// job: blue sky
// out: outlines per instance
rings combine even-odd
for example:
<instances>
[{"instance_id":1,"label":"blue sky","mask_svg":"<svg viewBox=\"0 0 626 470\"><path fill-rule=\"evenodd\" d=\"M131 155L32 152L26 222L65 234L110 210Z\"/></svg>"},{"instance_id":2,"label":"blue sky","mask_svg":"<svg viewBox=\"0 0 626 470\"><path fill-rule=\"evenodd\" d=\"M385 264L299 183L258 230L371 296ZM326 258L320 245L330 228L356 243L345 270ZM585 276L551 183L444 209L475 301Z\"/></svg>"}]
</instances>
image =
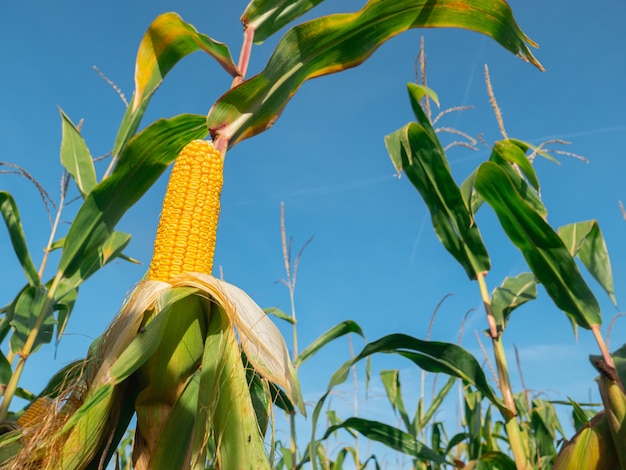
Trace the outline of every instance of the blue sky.
<instances>
[{"instance_id":1,"label":"blue sky","mask_svg":"<svg viewBox=\"0 0 626 470\"><path fill-rule=\"evenodd\" d=\"M227 156L215 266L222 266L225 280L244 288L262 306L289 309L288 291L278 280L285 277L280 240L280 203L285 202L287 230L296 250L311 236L315 236L300 260L296 298L300 350L335 324L350 318L360 323L369 341L397 331L425 339L431 312L447 293L455 294L441 305L431 339L456 342L464 314L475 307L466 324L463 346L483 360L474 332L486 328L477 287L437 242L424 203L406 178L397 179L382 138L412 119L405 83L415 80L414 63L423 34L428 58L428 83L438 93L442 108L470 105L475 109L446 115L440 122L492 143L500 137L484 86L483 67L487 63L509 135L536 144L555 137L573 142L565 149L585 156L589 163L562 156L560 167L543 159L535 163L552 226L595 218L599 221L611 254L618 303L623 298L626 279L626 225L617 202L626 199L623 183L626 167L622 149L626 148L625 31L626 5L619 0L602 0L590 7L588 1L548 2L534 0L510 2L521 28L541 46L535 53L548 72L542 73L482 35L462 30L414 30L390 40L361 67L306 83L271 130L232 149ZM148 24L160 13L174 10L204 33L228 44L235 58L241 43L240 16L246 1L215 2L72 2L4 2L0 7L0 49L4 60L0 71L0 160L23 165L58 201L60 128L59 105L75 123L84 118L83 133L93 156L109 152L125 106L114 91L91 68L95 65L131 97L136 48ZM162 178L120 223L119 228L134 235L126 253L144 263L141 267L115 261L83 285L66 336L57 349L45 347L28 362L23 385L37 393L53 371L84 355L89 344L110 322L128 291L141 278L149 261L166 177ZM555 399L598 400L588 355L598 353L590 333L581 329L577 342L566 317L549 302L541 287L539 300L515 312L504 337L516 390L519 384L512 348L519 347L527 387ZM151 103L143 125L157 118L190 112L204 114L231 83L226 73L210 58L197 52L180 63L168 76ZM34 185L13 175L0 175L0 189L12 192L20 208L31 253L38 265L49 234L48 218ZM527 268L485 207L477 219L491 256L493 268L487 279L490 289ZM312 403L322 394L331 372L350 356L346 340L320 352L299 370L305 399ZM0 230L0 304L10 302L24 283L4 228ZM462 181L490 152L481 145L477 152L455 147L448 154L456 181ZM375 358L374 369L400 368L407 384L419 384L420 372L398 358ZM253 49L249 77L261 69L280 35ZM358 9L364 1L327 2L314 9L307 17ZM359 414L394 420L388 408L360 395ZM593 281L589 282L603 307L606 326L617 311ZM626 342L625 319L618 319L611 335L612 350ZM77 209L76 202L64 212L66 222ZM289 345L291 329L281 326ZM48 276L59 258L51 257ZM101 177L107 163L96 166ZM364 343L354 337L357 351Z\"/></svg>"}]
</instances>

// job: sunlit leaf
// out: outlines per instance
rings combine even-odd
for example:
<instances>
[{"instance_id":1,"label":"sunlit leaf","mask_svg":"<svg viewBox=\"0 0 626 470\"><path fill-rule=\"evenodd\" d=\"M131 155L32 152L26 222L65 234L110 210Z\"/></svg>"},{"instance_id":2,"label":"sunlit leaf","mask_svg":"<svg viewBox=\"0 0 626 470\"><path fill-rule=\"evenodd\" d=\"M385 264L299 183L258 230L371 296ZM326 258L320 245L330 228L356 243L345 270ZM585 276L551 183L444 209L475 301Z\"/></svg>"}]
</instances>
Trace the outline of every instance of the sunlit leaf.
<instances>
[{"instance_id":1,"label":"sunlit leaf","mask_svg":"<svg viewBox=\"0 0 626 470\"><path fill-rule=\"evenodd\" d=\"M590 220L559 227L558 232L569 251L572 256L578 256L581 261L607 293L614 305L617 305L614 290L611 265L607 247L602 233L596 220Z\"/></svg>"},{"instance_id":2,"label":"sunlit leaf","mask_svg":"<svg viewBox=\"0 0 626 470\"><path fill-rule=\"evenodd\" d=\"M207 136L204 117L193 115L181 115L173 118L158 120L145 129L132 139L124 149L111 176L98 184L85 200L74 220L67 235L58 269L67 277L72 276L80 266L83 260L101 247L112 234L115 226L124 214L153 184L189 141Z\"/></svg>"},{"instance_id":3,"label":"sunlit leaf","mask_svg":"<svg viewBox=\"0 0 626 470\"><path fill-rule=\"evenodd\" d=\"M519 194L508 176L500 166L492 162L485 162L480 166L475 183L475 187L495 211L505 232L513 244L521 251L533 273L542 284L556 305L562 310L578 325L588 329L595 325L601 324L600 308L594 296L582 277L575 262L560 238L550 226Z\"/></svg>"},{"instance_id":4,"label":"sunlit leaf","mask_svg":"<svg viewBox=\"0 0 626 470\"><path fill-rule=\"evenodd\" d=\"M95 168L93 160L85 141L80 132L62 109L59 109L62 119L61 163L67 170L74 180L83 198L85 198L97 184Z\"/></svg>"},{"instance_id":5,"label":"sunlit leaf","mask_svg":"<svg viewBox=\"0 0 626 470\"><path fill-rule=\"evenodd\" d=\"M242 140L253 136L269 128L277 119L291 97L306 80L357 66L367 59L379 46L392 37L409 29L421 27L458 27L473 30L490 36L511 52L541 68L528 47L536 45L518 28L507 2L499 0L444 0L436 2L424 0L370 0L361 10L354 13L330 15L301 24L288 31L280 41L263 71L222 96L209 112L207 122L213 138L220 136L229 140L231 146Z\"/></svg>"},{"instance_id":6,"label":"sunlit leaf","mask_svg":"<svg viewBox=\"0 0 626 470\"><path fill-rule=\"evenodd\" d=\"M349 333L355 333L363 337L365 337L359 325L355 322L351 320L347 320L333 327L321 335L304 350L300 353L294 362L297 365L301 365L323 347L330 342Z\"/></svg>"},{"instance_id":7,"label":"sunlit leaf","mask_svg":"<svg viewBox=\"0 0 626 470\"><path fill-rule=\"evenodd\" d=\"M28 282L31 286L36 286L40 284L39 276L29 253L17 205L11 194L5 191L0 191L0 210L8 230L13 249L27 278Z\"/></svg>"},{"instance_id":8,"label":"sunlit leaf","mask_svg":"<svg viewBox=\"0 0 626 470\"><path fill-rule=\"evenodd\" d=\"M212 56L231 76L236 76L238 72L226 45L198 32L192 25L182 20L180 16L175 13L164 13L154 20L144 35L138 49L135 68L135 91L131 102L123 118L114 146L113 155L117 157L126 143L135 134L152 95L161 83L166 75L181 59L194 52L202 50Z\"/></svg>"},{"instance_id":9,"label":"sunlit leaf","mask_svg":"<svg viewBox=\"0 0 626 470\"><path fill-rule=\"evenodd\" d=\"M400 167L406 174L411 182L421 194L430 212L433 226L438 237L444 246L462 266L470 279L476 279L477 273L488 271L490 267L490 261L479 231L470 214L461 193L452 176L443 149L429 124L424 125L413 122L385 137L385 143L392 160L400 163ZM418 104L416 109L421 109Z\"/></svg>"},{"instance_id":10,"label":"sunlit leaf","mask_svg":"<svg viewBox=\"0 0 626 470\"><path fill-rule=\"evenodd\" d=\"M390 448L414 457L442 464L447 463L445 457L437 453L419 441L409 434L399 429L381 422L355 417L350 417L341 424L329 427L324 435L324 439L337 430L343 428L356 430L365 437L369 439L383 444Z\"/></svg>"},{"instance_id":11,"label":"sunlit leaf","mask_svg":"<svg viewBox=\"0 0 626 470\"><path fill-rule=\"evenodd\" d=\"M513 142L509 140L496 142L490 157L490 161L497 163L506 173L515 187L519 195L539 214L545 218L547 215L547 211L539 196L539 184L533 167L525 154L523 149ZM527 178L522 178L523 173Z\"/></svg>"},{"instance_id":12,"label":"sunlit leaf","mask_svg":"<svg viewBox=\"0 0 626 470\"><path fill-rule=\"evenodd\" d=\"M302 15L324 0L252 0L244 12L241 18L244 27L254 29L254 43L260 44L283 27Z\"/></svg>"},{"instance_id":13,"label":"sunlit leaf","mask_svg":"<svg viewBox=\"0 0 626 470\"><path fill-rule=\"evenodd\" d=\"M505 325L508 321L509 316L513 310L527 302L535 299L537 294L535 276L531 273L522 273L517 276L505 278L501 286L495 288L492 295L491 302L492 312L498 325L504 328Z\"/></svg>"}]
</instances>

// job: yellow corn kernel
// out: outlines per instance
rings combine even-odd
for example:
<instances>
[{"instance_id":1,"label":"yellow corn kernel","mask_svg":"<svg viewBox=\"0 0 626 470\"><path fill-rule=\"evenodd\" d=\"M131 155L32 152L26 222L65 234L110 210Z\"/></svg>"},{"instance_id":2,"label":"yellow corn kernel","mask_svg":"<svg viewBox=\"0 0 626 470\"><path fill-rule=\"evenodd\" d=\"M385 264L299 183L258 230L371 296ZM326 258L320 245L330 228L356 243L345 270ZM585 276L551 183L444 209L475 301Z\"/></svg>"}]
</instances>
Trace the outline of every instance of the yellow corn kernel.
<instances>
[{"instance_id":1,"label":"yellow corn kernel","mask_svg":"<svg viewBox=\"0 0 626 470\"><path fill-rule=\"evenodd\" d=\"M223 181L223 159L210 141L194 140L184 147L173 166L163 203L161 215L155 240L153 257L149 268L148 279L168 282L178 275L189 272L211 273L212 269L218 220L220 208L220 197Z\"/></svg>"},{"instance_id":2,"label":"yellow corn kernel","mask_svg":"<svg viewBox=\"0 0 626 470\"><path fill-rule=\"evenodd\" d=\"M36 424L40 423L47 414L54 403L52 399L45 397L40 397L35 400L21 416L21 417L17 419L17 423L23 428L29 428Z\"/></svg>"}]
</instances>

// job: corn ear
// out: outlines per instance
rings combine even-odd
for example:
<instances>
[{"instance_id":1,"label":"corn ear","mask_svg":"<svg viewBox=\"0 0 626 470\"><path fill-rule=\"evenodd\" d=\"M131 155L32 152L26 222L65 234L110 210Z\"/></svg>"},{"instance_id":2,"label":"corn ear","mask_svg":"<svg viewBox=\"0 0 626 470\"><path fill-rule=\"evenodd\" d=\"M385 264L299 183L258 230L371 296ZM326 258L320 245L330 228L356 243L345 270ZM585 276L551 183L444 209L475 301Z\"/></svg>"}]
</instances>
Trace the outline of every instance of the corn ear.
<instances>
[{"instance_id":1,"label":"corn ear","mask_svg":"<svg viewBox=\"0 0 626 470\"><path fill-rule=\"evenodd\" d=\"M211 273L214 255L216 234L220 205L220 195L223 182L223 159L210 141L194 140L182 149L173 167L163 203L161 216L155 239L154 252L147 279L169 282L178 275L189 272Z\"/></svg>"},{"instance_id":2,"label":"corn ear","mask_svg":"<svg viewBox=\"0 0 626 470\"><path fill-rule=\"evenodd\" d=\"M561 449L553 465L553 470L603 470L619 468L619 458L612 438L607 414L603 409L569 441Z\"/></svg>"},{"instance_id":3,"label":"corn ear","mask_svg":"<svg viewBox=\"0 0 626 470\"><path fill-rule=\"evenodd\" d=\"M621 382L615 370L607 366L602 362L596 362L596 366L600 372L599 384L600 392L604 406L610 431L612 436L619 459L622 468L626 468L626 395L623 390Z\"/></svg>"}]
</instances>

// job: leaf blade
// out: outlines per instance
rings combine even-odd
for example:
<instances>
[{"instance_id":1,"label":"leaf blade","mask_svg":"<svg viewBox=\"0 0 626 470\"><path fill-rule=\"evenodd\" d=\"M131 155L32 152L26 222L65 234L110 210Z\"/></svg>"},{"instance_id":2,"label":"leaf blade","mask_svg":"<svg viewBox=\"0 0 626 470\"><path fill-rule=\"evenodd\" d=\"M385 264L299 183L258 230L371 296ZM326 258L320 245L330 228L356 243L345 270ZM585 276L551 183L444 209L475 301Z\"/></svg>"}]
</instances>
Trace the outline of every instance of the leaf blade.
<instances>
[{"instance_id":1,"label":"leaf blade","mask_svg":"<svg viewBox=\"0 0 626 470\"><path fill-rule=\"evenodd\" d=\"M93 160L85 141L80 132L62 109L58 108L62 118L61 163L73 178L83 198L84 199L97 184L95 168Z\"/></svg>"},{"instance_id":2,"label":"leaf blade","mask_svg":"<svg viewBox=\"0 0 626 470\"><path fill-rule=\"evenodd\" d=\"M356 66L363 62L385 41L402 32L416 27L458 27L473 30L490 36L511 52L541 68L528 47L536 45L518 28L508 4L503 1L495 0L445 0L434 2L423 0L371 0L360 10L350 14L335 14L307 22L293 28L284 35L263 71L222 96L210 110L206 121L214 140L221 136L229 141L231 146L242 140L264 131L274 123L292 96L306 80L339 71Z\"/></svg>"},{"instance_id":3,"label":"leaf blade","mask_svg":"<svg viewBox=\"0 0 626 470\"><path fill-rule=\"evenodd\" d=\"M479 168L475 183L475 187L496 213L502 226L511 242L521 251L534 274L543 285L555 304L580 326L589 329L601 323L600 309L596 299L582 277L574 261L561 239L545 220L518 194L512 182L503 169L493 162L485 162Z\"/></svg>"}]
</instances>

